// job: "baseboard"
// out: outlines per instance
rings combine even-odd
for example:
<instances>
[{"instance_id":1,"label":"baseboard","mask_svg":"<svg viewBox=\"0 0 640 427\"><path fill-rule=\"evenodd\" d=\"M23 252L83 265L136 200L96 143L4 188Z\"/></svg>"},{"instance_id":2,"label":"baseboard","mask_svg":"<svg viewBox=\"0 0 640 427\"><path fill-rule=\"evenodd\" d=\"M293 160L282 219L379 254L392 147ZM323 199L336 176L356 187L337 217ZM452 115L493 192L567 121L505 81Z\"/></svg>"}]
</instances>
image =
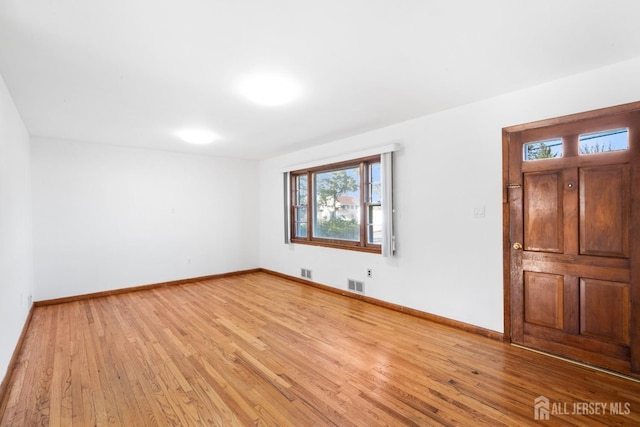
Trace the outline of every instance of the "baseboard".
<instances>
[{"instance_id":1,"label":"baseboard","mask_svg":"<svg viewBox=\"0 0 640 427\"><path fill-rule=\"evenodd\" d=\"M34 304L32 304L29 311L24 325L6 371L5 377L0 384L0 420L6 409L6 405L8 404L8 394L9 386L12 382L12 379L18 360L33 314L34 308Z\"/></svg>"},{"instance_id":2,"label":"baseboard","mask_svg":"<svg viewBox=\"0 0 640 427\"><path fill-rule=\"evenodd\" d=\"M391 303L359 294L348 292L344 290L321 284L297 277L288 275L267 269L261 268L260 271L279 277L324 290L344 296L356 299L396 311L404 313L436 323L472 333L492 339L502 341L504 340L504 335L498 332L441 316L406 307L401 305Z\"/></svg>"},{"instance_id":3,"label":"baseboard","mask_svg":"<svg viewBox=\"0 0 640 427\"><path fill-rule=\"evenodd\" d=\"M208 280L217 279L228 277L253 273L261 271L261 269L255 269L243 270L219 274L191 278L145 285L118 289L98 292L53 299L38 301L34 303L36 307L59 304L89 299L109 296L133 292L180 285Z\"/></svg>"}]
</instances>

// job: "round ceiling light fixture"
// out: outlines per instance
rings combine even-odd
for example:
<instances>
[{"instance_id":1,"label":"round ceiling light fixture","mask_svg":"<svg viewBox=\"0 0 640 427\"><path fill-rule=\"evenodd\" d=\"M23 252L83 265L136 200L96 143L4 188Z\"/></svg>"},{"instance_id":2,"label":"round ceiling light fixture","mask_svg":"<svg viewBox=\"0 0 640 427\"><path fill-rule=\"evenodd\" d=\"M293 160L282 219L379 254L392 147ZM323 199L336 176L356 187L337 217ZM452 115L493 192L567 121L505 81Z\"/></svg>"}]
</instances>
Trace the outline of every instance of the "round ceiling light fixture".
<instances>
[{"instance_id":1,"label":"round ceiling light fixture","mask_svg":"<svg viewBox=\"0 0 640 427\"><path fill-rule=\"evenodd\" d=\"M176 134L179 138L188 143L200 145L204 145L209 144L220 138L216 133L207 130L199 129L186 129L181 131L176 132Z\"/></svg>"},{"instance_id":2,"label":"round ceiling light fixture","mask_svg":"<svg viewBox=\"0 0 640 427\"><path fill-rule=\"evenodd\" d=\"M265 106L280 106L288 103L299 97L302 91L300 86L297 81L290 77L280 73L265 72L248 75L239 82L239 89L242 94L254 103Z\"/></svg>"}]
</instances>

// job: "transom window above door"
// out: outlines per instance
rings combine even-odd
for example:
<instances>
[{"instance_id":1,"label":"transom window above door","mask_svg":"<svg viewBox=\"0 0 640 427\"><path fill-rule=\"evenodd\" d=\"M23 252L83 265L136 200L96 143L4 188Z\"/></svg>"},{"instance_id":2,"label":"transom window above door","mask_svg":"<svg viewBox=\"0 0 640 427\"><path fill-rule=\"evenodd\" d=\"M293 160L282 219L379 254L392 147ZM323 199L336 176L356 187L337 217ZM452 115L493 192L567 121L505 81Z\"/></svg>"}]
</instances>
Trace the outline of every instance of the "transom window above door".
<instances>
[{"instance_id":1,"label":"transom window above door","mask_svg":"<svg viewBox=\"0 0 640 427\"><path fill-rule=\"evenodd\" d=\"M584 134L579 136L579 154L584 155L593 154L616 151L625 150L629 149L629 132L627 128L623 128L599 132Z\"/></svg>"},{"instance_id":2,"label":"transom window above door","mask_svg":"<svg viewBox=\"0 0 640 427\"><path fill-rule=\"evenodd\" d=\"M629 132L628 128L619 128L581 134L576 137L556 137L548 139L534 141L523 144L523 159L525 162L541 160L558 159L565 157L565 153L569 150L578 155L589 155L620 151L629 149Z\"/></svg>"},{"instance_id":3,"label":"transom window above door","mask_svg":"<svg viewBox=\"0 0 640 427\"><path fill-rule=\"evenodd\" d=\"M523 153L525 161L532 161L537 160L563 157L563 138L555 138L542 141L537 141L524 144Z\"/></svg>"}]
</instances>

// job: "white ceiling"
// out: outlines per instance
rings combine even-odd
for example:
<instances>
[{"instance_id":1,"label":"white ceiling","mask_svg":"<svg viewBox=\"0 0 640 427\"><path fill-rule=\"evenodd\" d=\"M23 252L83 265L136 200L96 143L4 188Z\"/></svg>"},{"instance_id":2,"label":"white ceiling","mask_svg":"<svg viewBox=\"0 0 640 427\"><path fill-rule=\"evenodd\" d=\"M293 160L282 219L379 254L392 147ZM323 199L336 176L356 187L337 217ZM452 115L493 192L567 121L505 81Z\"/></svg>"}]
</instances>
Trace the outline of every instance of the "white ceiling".
<instances>
[{"instance_id":1,"label":"white ceiling","mask_svg":"<svg viewBox=\"0 0 640 427\"><path fill-rule=\"evenodd\" d=\"M0 70L31 136L37 136L247 158L263 158L325 142L598 67L640 56L640 0L268 0L109 0L1 0L0 5ZM269 108L252 104L236 92L237 79L256 70L283 71L297 78L305 90L301 97L289 105ZM190 146L180 141L174 133L185 127L206 127L223 137L209 146Z\"/></svg>"}]
</instances>

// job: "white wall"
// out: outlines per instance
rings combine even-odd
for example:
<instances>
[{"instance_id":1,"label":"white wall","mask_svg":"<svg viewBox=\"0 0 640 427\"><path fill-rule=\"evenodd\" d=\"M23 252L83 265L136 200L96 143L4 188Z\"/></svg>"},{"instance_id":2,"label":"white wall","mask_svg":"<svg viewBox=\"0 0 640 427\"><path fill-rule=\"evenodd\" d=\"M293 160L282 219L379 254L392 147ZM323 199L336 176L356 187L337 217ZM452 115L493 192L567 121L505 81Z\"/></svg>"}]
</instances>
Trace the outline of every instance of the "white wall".
<instances>
[{"instance_id":1,"label":"white wall","mask_svg":"<svg viewBox=\"0 0 640 427\"><path fill-rule=\"evenodd\" d=\"M31 196L29 166L29 138L21 119L2 77L0 77L0 382L4 379L7 368L25 322L30 306L30 297L33 293L32 272Z\"/></svg>"},{"instance_id":2,"label":"white wall","mask_svg":"<svg viewBox=\"0 0 640 427\"><path fill-rule=\"evenodd\" d=\"M584 73L536 87L413 120L306 150L263 161L260 174L261 192L260 267L299 277L301 267L312 269L314 281L345 290L348 278L364 280L367 296L502 332L503 326L501 131L503 127L640 100L640 58L608 67ZM399 141L404 148L397 154L395 163L398 254L393 260L370 254L301 245L284 245L282 233L282 169L287 166L340 155L344 153L383 145ZM486 216L482 219L472 218L475 207L485 207ZM373 279L366 279L366 268L373 268Z\"/></svg>"},{"instance_id":3,"label":"white wall","mask_svg":"<svg viewBox=\"0 0 640 427\"><path fill-rule=\"evenodd\" d=\"M254 268L258 267L258 251L256 243L258 228L254 206L258 193L257 162L209 157L113 146L34 138L32 142L32 172L34 207L34 248L36 301Z\"/></svg>"}]
</instances>

